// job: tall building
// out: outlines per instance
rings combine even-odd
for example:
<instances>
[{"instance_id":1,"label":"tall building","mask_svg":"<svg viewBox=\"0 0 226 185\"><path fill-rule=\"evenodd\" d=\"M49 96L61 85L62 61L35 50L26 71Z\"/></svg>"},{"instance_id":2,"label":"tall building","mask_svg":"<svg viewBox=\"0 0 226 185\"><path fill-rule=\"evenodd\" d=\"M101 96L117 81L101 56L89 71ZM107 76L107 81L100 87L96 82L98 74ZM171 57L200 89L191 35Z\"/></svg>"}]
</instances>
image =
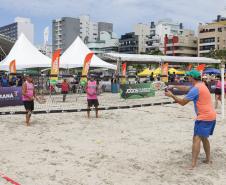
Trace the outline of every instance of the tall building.
<instances>
[{"instance_id":1,"label":"tall building","mask_svg":"<svg viewBox=\"0 0 226 185\"><path fill-rule=\"evenodd\" d=\"M134 26L134 32L128 33L127 33L124 35L122 35L119 41L120 41L119 52L126 53L132 53L136 54L141 53L145 53L146 49L146 44L148 37L150 34L150 29L148 25L139 23Z\"/></svg>"},{"instance_id":2,"label":"tall building","mask_svg":"<svg viewBox=\"0 0 226 185\"><path fill-rule=\"evenodd\" d=\"M150 27L148 25L139 23L138 25L137 23L134 27L135 36L136 34L138 37L138 53L145 53L146 51L146 44L148 37L150 34Z\"/></svg>"},{"instance_id":3,"label":"tall building","mask_svg":"<svg viewBox=\"0 0 226 185\"><path fill-rule=\"evenodd\" d=\"M170 19L163 19L165 20L161 20L156 23L155 22L151 22L150 27L150 33L149 38L146 43L147 45L147 47L146 52L150 52L154 50L159 50L164 51L164 39L166 35L169 37L175 36L182 35L184 30L183 25L182 23L176 23L174 22Z\"/></svg>"},{"instance_id":4,"label":"tall building","mask_svg":"<svg viewBox=\"0 0 226 185\"><path fill-rule=\"evenodd\" d=\"M121 35L121 38L119 40L120 43L119 48L119 52L122 53L135 54L139 53L138 46L139 48L139 36L134 33L136 32L129 32L131 33L127 33L123 35Z\"/></svg>"},{"instance_id":5,"label":"tall building","mask_svg":"<svg viewBox=\"0 0 226 185\"><path fill-rule=\"evenodd\" d=\"M4 35L8 37L9 37L15 41L17 40L21 33L23 33L28 39L32 44L34 40L34 25L32 24L30 19L28 18L16 17L14 23L0 27L0 34Z\"/></svg>"},{"instance_id":6,"label":"tall building","mask_svg":"<svg viewBox=\"0 0 226 185\"><path fill-rule=\"evenodd\" d=\"M166 34L164 41L165 48L164 49L165 54L171 56L185 56L196 57L197 55L197 38L192 30L185 30L184 29L183 34L176 36L167 36Z\"/></svg>"},{"instance_id":7,"label":"tall building","mask_svg":"<svg viewBox=\"0 0 226 185\"><path fill-rule=\"evenodd\" d=\"M108 32L110 34L114 33L113 32L113 24L111 23L102 22L98 22L98 36L100 39L100 33L103 31Z\"/></svg>"},{"instance_id":8,"label":"tall building","mask_svg":"<svg viewBox=\"0 0 226 185\"><path fill-rule=\"evenodd\" d=\"M110 33L111 34L113 30L113 26L111 23L99 22L99 23L91 21L89 16L83 15L85 16L81 16L78 18L64 17L59 19L53 20L52 25L52 35L53 51L57 49L57 48L61 48L63 53L66 49L67 49L77 36L80 36L82 40L86 43L92 42L96 42L100 40L100 32L102 31L106 31Z\"/></svg>"},{"instance_id":9,"label":"tall building","mask_svg":"<svg viewBox=\"0 0 226 185\"><path fill-rule=\"evenodd\" d=\"M200 24L198 28L198 56L206 56L212 50L219 50L226 49L226 18L222 17L219 15L218 14L217 19L210 23L204 24Z\"/></svg>"},{"instance_id":10,"label":"tall building","mask_svg":"<svg viewBox=\"0 0 226 185\"><path fill-rule=\"evenodd\" d=\"M81 16L79 17L80 21L80 36L85 43L96 41L98 37L98 24L94 22L91 21L89 16Z\"/></svg>"},{"instance_id":11,"label":"tall building","mask_svg":"<svg viewBox=\"0 0 226 185\"><path fill-rule=\"evenodd\" d=\"M114 33L110 33L106 31L101 31L100 34L100 39L99 37L98 41L86 43L90 50L91 50L96 54L106 53L111 52L118 52L119 43L119 39L117 37Z\"/></svg>"},{"instance_id":12,"label":"tall building","mask_svg":"<svg viewBox=\"0 0 226 185\"><path fill-rule=\"evenodd\" d=\"M59 19L57 19L52 21L52 48L53 52L58 49L60 48L62 49L61 53L63 53L72 43L76 38L76 37L80 35L80 20L76 18L67 17L63 17Z\"/></svg>"}]
</instances>

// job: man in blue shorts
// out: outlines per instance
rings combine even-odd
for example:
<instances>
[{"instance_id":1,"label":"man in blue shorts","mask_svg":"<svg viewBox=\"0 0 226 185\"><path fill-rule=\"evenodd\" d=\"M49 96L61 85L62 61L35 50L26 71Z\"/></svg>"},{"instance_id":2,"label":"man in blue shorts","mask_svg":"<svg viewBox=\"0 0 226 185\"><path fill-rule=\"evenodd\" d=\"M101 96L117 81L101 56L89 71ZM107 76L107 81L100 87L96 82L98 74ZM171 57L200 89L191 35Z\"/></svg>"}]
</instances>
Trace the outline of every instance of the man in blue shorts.
<instances>
[{"instance_id":1,"label":"man in blue shorts","mask_svg":"<svg viewBox=\"0 0 226 185\"><path fill-rule=\"evenodd\" d=\"M191 87L188 93L183 99L175 96L172 92L168 91L166 91L165 95L172 98L179 104L183 106L187 104L188 102L192 101L194 102L195 110L197 116L194 127L194 132L192 150L192 160L191 169L195 168L197 163L197 159L200 152L200 145L202 140L204 150L206 155L206 159L204 162L208 164L211 163L210 156L210 144L208 138L211 134L212 135L215 127L216 121L216 112L214 109L211 98L211 95L208 89L205 84L201 81L201 76L199 71L195 70L190 70L192 71L187 72L187 75L189 80L192 84L192 89Z\"/></svg>"}]
</instances>

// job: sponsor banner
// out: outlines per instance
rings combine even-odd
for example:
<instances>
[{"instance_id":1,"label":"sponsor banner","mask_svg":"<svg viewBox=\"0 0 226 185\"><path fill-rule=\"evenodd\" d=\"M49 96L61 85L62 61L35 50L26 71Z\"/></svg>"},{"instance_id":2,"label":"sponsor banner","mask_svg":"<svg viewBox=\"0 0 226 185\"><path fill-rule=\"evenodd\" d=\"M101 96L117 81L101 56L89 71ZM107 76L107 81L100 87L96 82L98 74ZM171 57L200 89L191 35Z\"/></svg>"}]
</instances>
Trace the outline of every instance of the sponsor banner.
<instances>
[{"instance_id":1,"label":"sponsor banner","mask_svg":"<svg viewBox=\"0 0 226 185\"><path fill-rule=\"evenodd\" d=\"M87 82L87 77L83 77L86 76L87 76L89 71L91 60L94 54L95 53L88 53L85 58L83 65L82 76L83 76L80 81L80 84L83 86L85 86Z\"/></svg>"},{"instance_id":2,"label":"sponsor banner","mask_svg":"<svg viewBox=\"0 0 226 185\"><path fill-rule=\"evenodd\" d=\"M162 77L163 76L165 76L161 78L161 81L164 82L168 82L168 63L164 64L163 63L161 70Z\"/></svg>"},{"instance_id":3,"label":"sponsor banner","mask_svg":"<svg viewBox=\"0 0 226 185\"><path fill-rule=\"evenodd\" d=\"M121 84L126 84L126 73L127 63L126 62L122 64L122 74L123 78L121 80Z\"/></svg>"},{"instance_id":4,"label":"sponsor banner","mask_svg":"<svg viewBox=\"0 0 226 185\"><path fill-rule=\"evenodd\" d=\"M14 60L12 61L11 61L9 65L9 69L10 73L14 73L15 75L16 71L16 61Z\"/></svg>"},{"instance_id":5,"label":"sponsor banner","mask_svg":"<svg viewBox=\"0 0 226 185\"><path fill-rule=\"evenodd\" d=\"M197 66L196 69L197 70L201 72L204 71L206 64L201 64Z\"/></svg>"},{"instance_id":6,"label":"sponsor banner","mask_svg":"<svg viewBox=\"0 0 226 185\"><path fill-rule=\"evenodd\" d=\"M0 107L8 106L23 105L22 98L22 87L0 87Z\"/></svg>"},{"instance_id":7,"label":"sponsor banner","mask_svg":"<svg viewBox=\"0 0 226 185\"><path fill-rule=\"evenodd\" d=\"M155 91L151 83L142 83L138 84L126 84L120 85L120 94L122 98L127 99L132 99L143 98L148 97L155 96Z\"/></svg>"},{"instance_id":8,"label":"sponsor banner","mask_svg":"<svg viewBox=\"0 0 226 185\"><path fill-rule=\"evenodd\" d=\"M55 51L52 58L51 74L52 75L56 75L56 77L51 77L50 79L50 83L52 84L56 84L56 83L58 79L58 77L57 77L59 73L59 64L61 49L59 49Z\"/></svg>"}]
</instances>

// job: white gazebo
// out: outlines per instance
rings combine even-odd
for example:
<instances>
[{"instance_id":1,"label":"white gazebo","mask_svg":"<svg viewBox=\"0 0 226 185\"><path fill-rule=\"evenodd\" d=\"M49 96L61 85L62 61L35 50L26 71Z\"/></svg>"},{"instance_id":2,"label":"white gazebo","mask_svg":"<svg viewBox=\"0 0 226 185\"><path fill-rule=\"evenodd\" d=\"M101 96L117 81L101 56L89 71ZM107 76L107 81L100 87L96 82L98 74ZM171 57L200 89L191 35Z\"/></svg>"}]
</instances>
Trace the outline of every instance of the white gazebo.
<instances>
[{"instance_id":1,"label":"white gazebo","mask_svg":"<svg viewBox=\"0 0 226 185\"><path fill-rule=\"evenodd\" d=\"M89 49L83 42L80 38L81 37L77 37L73 43L71 45L62 55L60 59L60 68L76 68L83 67L84 60L87 54L91 52ZM111 69L116 70L116 65L111 64L104 61L99 58L95 55L94 55L91 60L90 67L103 68Z\"/></svg>"},{"instance_id":2,"label":"white gazebo","mask_svg":"<svg viewBox=\"0 0 226 185\"><path fill-rule=\"evenodd\" d=\"M9 65L11 61L15 60L16 62L16 69L19 70L33 68L50 68L51 66L51 59L48 57L44 55L27 39L23 33L22 33L19 38L16 42L7 56L4 60L0 62L0 70L9 71Z\"/></svg>"}]
</instances>

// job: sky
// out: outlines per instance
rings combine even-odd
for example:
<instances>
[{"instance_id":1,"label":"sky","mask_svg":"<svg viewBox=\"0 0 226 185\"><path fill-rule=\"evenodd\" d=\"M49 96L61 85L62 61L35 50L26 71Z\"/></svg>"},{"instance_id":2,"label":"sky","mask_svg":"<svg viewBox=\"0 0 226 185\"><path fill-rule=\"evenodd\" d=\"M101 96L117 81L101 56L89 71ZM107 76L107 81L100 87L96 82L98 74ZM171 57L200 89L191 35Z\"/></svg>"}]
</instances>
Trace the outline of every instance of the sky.
<instances>
[{"instance_id":1,"label":"sky","mask_svg":"<svg viewBox=\"0 0 226 185\"><path fill-rule=\"evenodd\" d=\"M152 21L169 18L176 22L182 22L185 28L196 30L199 23L207 23L215 19L218 14L222 14L226 16L226 0L60 0L0 0L0 26L3 26L12 23L17 16L30 18L34 26L35 31L34 36L35 45L43 43L43 31L46 26L49 26L51 33L52 20L57 18L69 16L72 17L78 17L81 15L89 15L92 21L97 22L105 21L113 23L114 31L118 36L127 32L132 32L135 24L140 23L149 23ZM50 42L51 38L49 38Z\"/></svg>"}]
</instances>

